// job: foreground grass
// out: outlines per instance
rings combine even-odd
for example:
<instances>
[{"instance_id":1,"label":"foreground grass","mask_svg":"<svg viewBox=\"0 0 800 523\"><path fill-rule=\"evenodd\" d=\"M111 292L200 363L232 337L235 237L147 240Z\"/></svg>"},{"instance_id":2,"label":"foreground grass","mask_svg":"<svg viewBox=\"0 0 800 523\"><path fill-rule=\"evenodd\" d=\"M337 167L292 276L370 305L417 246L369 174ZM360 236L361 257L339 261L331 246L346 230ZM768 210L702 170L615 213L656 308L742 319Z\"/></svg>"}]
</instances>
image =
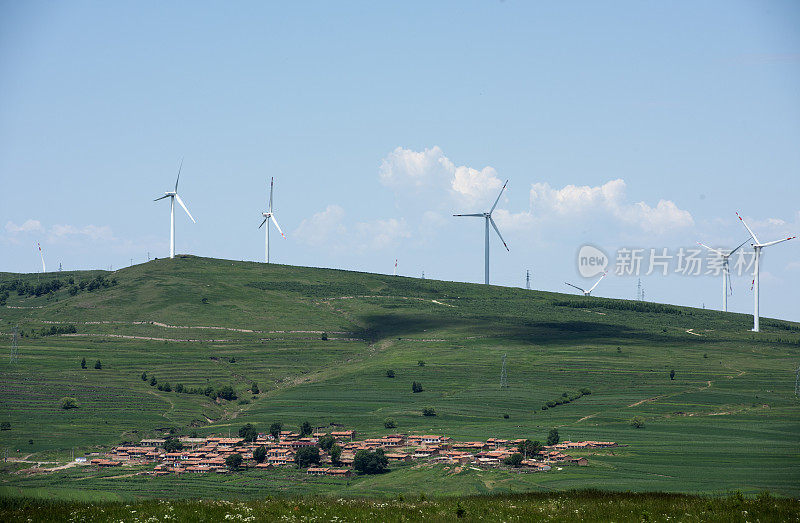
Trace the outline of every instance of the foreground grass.
<instances>
[{"instance_id":1,"label":"foreground grass","mask_svg":"<svg viewBox=\"0 0 800 523\"><path fill-rule=\"evenodd\" d=\"M467 521L541 521L545 520L574 521L794 521L800 520L800 501L761 494L755 498L746 498L737 493L722 498L656 493L638 494L595 491L572 491L567 493L475 496L461 498L372 500L309 498L271 498L255 501L145 501L132 503L110 502L89 503L41 500L29 498L0 498L0 518L4 521L155 521L169 520L186 521L274 521L278 520L297 521L450 521L458 518Z\"/></svg>"}]
</instances>

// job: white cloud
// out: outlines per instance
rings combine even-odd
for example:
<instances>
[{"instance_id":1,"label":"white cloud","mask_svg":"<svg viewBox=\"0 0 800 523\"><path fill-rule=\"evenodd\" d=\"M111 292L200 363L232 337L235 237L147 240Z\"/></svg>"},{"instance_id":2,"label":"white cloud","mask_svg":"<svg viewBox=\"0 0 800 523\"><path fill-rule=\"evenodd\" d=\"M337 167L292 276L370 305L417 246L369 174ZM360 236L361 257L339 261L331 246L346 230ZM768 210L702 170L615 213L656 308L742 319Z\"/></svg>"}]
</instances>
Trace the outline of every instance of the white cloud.
<instances>
[{"instance_id":1,"label":"white cloud","mask_svg":"<svg viewBox=\"0 0 800 523\"><path fill-rule=\"evenodd\" d=\"M644 202L628 203L625 193L626 185L623 179L616 179L599 186L582 186L568 185L560 189L554 189L545 183L532 184L530 195L532 209L536 216L552 218L578 219L600 215L608 215L620 222L638 227L649 233L664 233L671 230L689 227L694 224L693 216L688 211L678 208L674 202L661 199L654 208Z\"/></svg>"},{"instance_id":2,"label":"white cloud","mask_svg":"<svg viewBox=\"0 0 800 523\"><path fill-rule=\"evenodd\" d=\"M22 225L18 225L11 221L8 221L5 226L6 231L11 234L14 234L26 232L40 232L44 230L44 229L39 220L28 219Z\"/></svg>"},{"instance_id":3,"label":"white cloud","mask_svg":"<svg viewBox=\"0 0 800 523\"><path fill-rule=\"evenodd\" d=\"M396 194L410 192L416 195L424 194L439 199L445 194L461 204L475 204L486 201L496 196L502 184L495 169L488 166L479 170L468 166L456 166L437 145L420 151L397 147L382 160L379 172L380 179L383 184L394 189Z\"/></svg>"},{"instance_id":4,"label":"white cloud","mask_svg":"<svg viewBox=\"0 0 800 523\"><path fill-rule=\"evenodd\" d=\"M405 238L409 238L411 234L404 218L398 220L394 218L389 219L357 223L355 227L356 233L357 248L362 249L366 248L377 249L381 249L395 245L398 240Z\"/></svg>"},{"instance_id":5,"label":"white cloud","mask_svg":"<svg viewBox=\"0 0 800 523\"><path fill-rule=\"evenodd\" d=\"M393 218L356 223L349 228L345 223L345 212L343 208L337 205L328 205L326 209L302 221L294 232L294 236L303 243L314 246L324 246L340 251L351 251L362 252L368 249L378 250L393 246L400 240L411 236L409 228L404 218L399 219Z\"/></svg>"},{"instance_id":6,"label":"white cloud","mask_svg":"<svg viewBox=\"0 0 800 523\"><path fill-rule=\"evenodd\" d=\"M323 211L316 213L311 217L303 220L294 232L294 236L304 243L315 246L327 246L334 242L341 242L346 230L343 221L345 213L343 208L337 205L331 204Z\"/></svg>"},{"instance_id":7,"label":"white cloud","mask_svg":"<svg viewBox=\"0 0 800 523\"><path fill-rule=\"evenodd\" d=\"M111 228L108 226L87 225L80 228L71 225L63 224L57 224L52 226L48 234L50 241L85 239L96 241L101 240L106 241L115 240Z\"/></svg>"}]
</instances>

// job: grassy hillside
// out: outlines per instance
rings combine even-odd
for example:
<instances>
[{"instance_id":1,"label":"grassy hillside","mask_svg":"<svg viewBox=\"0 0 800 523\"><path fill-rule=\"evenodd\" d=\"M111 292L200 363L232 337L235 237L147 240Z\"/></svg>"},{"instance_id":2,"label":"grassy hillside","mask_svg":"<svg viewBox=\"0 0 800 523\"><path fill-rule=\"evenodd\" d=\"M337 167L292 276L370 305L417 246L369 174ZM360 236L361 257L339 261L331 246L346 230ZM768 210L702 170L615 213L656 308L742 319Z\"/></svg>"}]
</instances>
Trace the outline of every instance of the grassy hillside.
<instances>
[{"instance_id":1,"label":"grassy hillside","mask_svg":"<svg viewBox=\"0 0 800 523\"><path fill-rule=\"evenodd\" d=\"M412 490L427 479L436 479L435 491L465 493L597 487L623 489L718 493L733 489L754 492L764 489L786 495L800 495L800 405L794 394L794 371L800 358L800 324L764 319L764 333L750 333L751 316L682 307L342 271L183 257L156 261L112 272L68 272L40 275L38 285L57 278L64 285L50 293L41 284L36 297L37 275L0 274L0 286L15 286L0 313L0 421L11 422L11 430L0 431L0 444L13 456L46 461L66 458L73 446L78 454L174 429L180 433L225 434L250 421L263 431L274 420L293 427L308 419L315 426L343 425L371 435L391 432L383 427L385 417L395 418L400 432L443 433L456 438L521 437L543 440L551 427L558 427L562 438L613 440L628 445L591 458L591 467L531 475L490 472L455 474L436 468L404 468L380 477L314 484L311 491L373 496ZM90 488L97 492L186 492L176 478L160 478L156 488L144 478L109 479L72 469L45 475L0 474L0 486L6 494ZM242 478L193 478L194 491L240 492ZM238 400L213 401L201 394L176 393L177 383L187 388L234 386ZM543 411L542 406L584 386L593 394ZM9 361L11 333L15 324L22 331L17 362ZM502 355L506 354L509 388L499 388ZM308 483L286 479L286 492L303 492ZM75 397L80 408L60 410L60 397ZM171 383L172 392L158 391L148 380ZM645 421L644 428L634 429L629 421L636 415ZM420 415L426 405L437 409L435 418ZM411 381L422 382L424 392L412 394ZM263 392L255 396L248 391L254 380Z\"/></svg>"}]
</instances>

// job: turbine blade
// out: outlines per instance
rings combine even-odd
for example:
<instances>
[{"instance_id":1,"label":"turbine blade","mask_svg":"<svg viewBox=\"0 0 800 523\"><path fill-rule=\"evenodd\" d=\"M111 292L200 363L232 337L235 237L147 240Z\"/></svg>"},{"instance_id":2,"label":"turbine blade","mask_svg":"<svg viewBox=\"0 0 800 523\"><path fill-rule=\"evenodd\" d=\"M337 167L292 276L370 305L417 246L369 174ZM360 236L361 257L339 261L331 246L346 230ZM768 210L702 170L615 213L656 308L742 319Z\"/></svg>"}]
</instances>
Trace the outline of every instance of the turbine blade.
<instances>
[{"instance_id":1,"label":"turbine blade","mask_svg":"<svg viewBox=\"0 0 800 523\"><path fill-rule=\"evenodd\" d=\"M738 212L736 212L737 217L738 217L744 226L750 234L750 235L757 245L759 242L756 235L754 233L746 223Z\"/></svg>"},{"instance_id":2,"label":"turbine blade","mask_svg":"<svg viewBox=\"0 0 800 523\"><path fill-rule=\"evenodd\" d=\"M591 293L597 286L607 274L609 272L607 271L603 273L603 274L597 281L589 290L588 292Z\"/></svg>"},{"instance_id":3,"label":"turbine blade","mask_svg":"<svg viewBox=\"0 0 800 523\"><path fill-rule=\"evenodd\" d=\"M496 200L490 210L489 213L490 214L492 213L498 203L501 196L505 189L508 182L508 180L506 180Z\"/></svg>"},{"instance_id":4,"label":"turbine blade","mask_svg":"<svg viewBox=\"0 0 800 523\"><path fill-rule=\"evenodd\" d=\"M728 257L734 253L740 248L746 244L750 239L751 238L748 238L737 247L731 251L728 255Z\"/></svg>"},{"instance_id":5,"label":"turbine blade","mask_svg":"<svg viewBox=\"0 0 800 523\"><path fill-rule=\"evenodd\" d=\"M493 219L489 215L489 220L491 224L503 243L506 249L510 252L510 250L507 245L500 232Z\"/></svg>"},{"instance_id":6,"label":"turbine blade","mask_svg":"<svg viewBox=\"0 0 800 523\"><path fill-rule=\"evenodd\" d=\"M792 236L787 238L781 239L763 244L759 245L762 247L769 246L773 245L796 238L796 236Z\"/></svg>"},{"instance_id":7,"label":"turbine blade","mask_svg":"<svg viewBox=\"0 0 800 523\"><path fill-rule=\"evenodd\" d=\"M193 217L184 203L178 194L176 194L175 197L178 202L193 222L196 223L196 221Z\"/></svg>"},{"instance_id":8,"label":"turbine blade","mask_svg":"<svg viewBox=\"0 0 800 523\"><path fill-rule=\"evenodd\" d=\"M564 283L569 286L570 286L579 290L584 293L586 292L585 290L575 285L571 284L567 282Z\"/></svg>"},{"instance_id":9,"label":"turbine blade","mask_svg":"<svg viewBox=\"0 0 800 523\"><path fill-rule=\"evenodd\" d=\"M697 242L697 244L706 248L711 251L716 253L721 256L724 257L726 256L723 252L713 248L701 242Z\"/></svg>"},{"instance_id":10,"label":"turbine blade","mask_svg":"<svg viewBox=\"0 0 800 523\"><path fill-rule=\"evenodd\" d=\"M260 229L267 221L268 218L265 217L263 221L261 223L258 228Z\"/></svg>"},{"instance_id":11,"label":"turbine blade","mask_svg":"<svg viewBox=\"0 0 800 523\"><path fill-rule=\"evenodd\" d=\"M271 178L270 189L269 204L268 208L268 212L272 213L273 193L274 181L274 177Z\"/></svg>"},{"instance_id":12,"label":"turbine blade","mask_svg":"<svg viewBox=\"0 0 800 523\"><path fill-rule=\"evenodd\" d=\"M474 214L455 214L452 216L459 217L482 217L486 216L482 213L476 213Z\"/></svg>"},{"instance_id":13,"label":"turbine blade","mask_svg":"<svg viewBox=\"0 0 800 523\"><path fill-rule=\"evenodd\" d=\"M181 170L182 170L183 158L181 158L181 160L175 186L175 192L177 192L178 188L178 184L180 176Z\"/></svg>"},{"instance_id":14,"label":"turbine blade","mask_svg":"<svg viewBox=\"0 0 800 523\"><path fill-rule=\"evenodd\" d=\"M276 227L283 238L286 239L286 237L282 231L275 218L271 213L270 218Z\"/></svg>"},{"instance_id":15,"label":"turbine blade","mask_svg":"<svg viewBox=\"0 0 800 523\"><path fill-rule=\"evenodd\" d=\"M155 199L154 201L158 201L166 198L170 195L166 195L165 193L165 195Z\"/></svg>"}]
</instances>

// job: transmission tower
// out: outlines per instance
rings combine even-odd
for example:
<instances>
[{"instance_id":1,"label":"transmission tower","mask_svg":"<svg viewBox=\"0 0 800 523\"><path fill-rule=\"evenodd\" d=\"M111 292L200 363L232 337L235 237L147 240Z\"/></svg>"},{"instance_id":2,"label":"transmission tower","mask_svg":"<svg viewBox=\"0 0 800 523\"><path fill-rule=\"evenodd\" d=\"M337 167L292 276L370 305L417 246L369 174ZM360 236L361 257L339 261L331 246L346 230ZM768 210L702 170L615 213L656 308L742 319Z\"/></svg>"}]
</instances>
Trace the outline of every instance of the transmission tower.
<instances>
[{"instance_id":1,"label":"transmission tower","mask_svg":"<svg viewBox=\"0 0 800 523\"><path fill-rule=\"evenodd\" d=\"M639 301L643 301L644 299L644 291L640 277L637 281L637 287L636 300Z\"/></svg>"},{"instance_id":2,"label":"transmission tower","mask_svg":"<svg viewBox=\"0 0 800 523\"><path fill-rule=\"evenodd\" d=\"M18 361L18 343L17 339L18 339L17 327L15 324L13 335L10 356L10 363L15 365Z\"/></svg>"},{"instance_id":3,"label":"transmission tower","mask_svg":"<svg viewBox=\"0 0 800 523\"><path fill-rule=\"evenodd\" d=\"M504 353L502 357L502 365L500 379L500 387L501 389L509 387L508 383L506 367L506 354Z\"/></svg>"},{"instance_id":4,"label":"transmission tower","mask_svg":"<svg viewBox=\"0 0 800 523\"><path fill-rule=\"evenodd\" d=\"M526 289L529 290L531 289L530 284L530 270L526 270Z\"/></svg>"}]
</instances>

